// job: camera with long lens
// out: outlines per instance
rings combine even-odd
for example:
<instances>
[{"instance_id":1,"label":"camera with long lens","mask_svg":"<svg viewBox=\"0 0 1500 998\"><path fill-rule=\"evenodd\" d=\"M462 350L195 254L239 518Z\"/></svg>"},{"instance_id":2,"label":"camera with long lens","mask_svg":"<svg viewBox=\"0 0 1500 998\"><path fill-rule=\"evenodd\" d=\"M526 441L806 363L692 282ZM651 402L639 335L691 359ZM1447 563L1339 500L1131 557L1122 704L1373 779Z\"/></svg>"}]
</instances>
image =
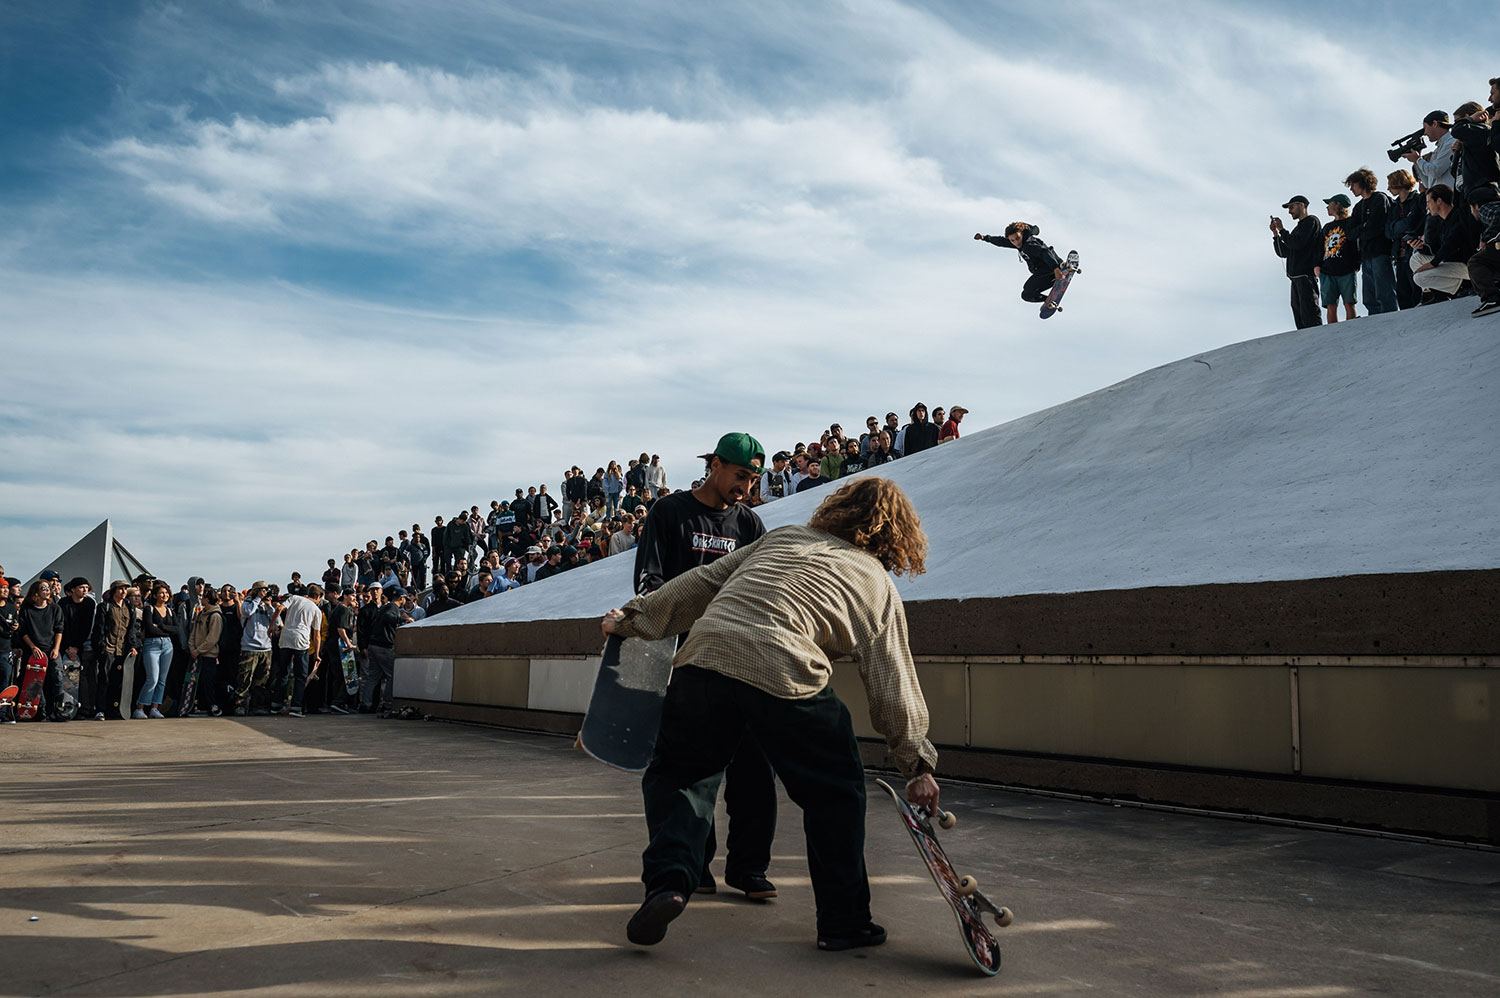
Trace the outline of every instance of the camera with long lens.
<instances>
[{"instance_id":1,"label":"camera with long lens","mask_svg":"<svg viewBox=\"0 0 1500 998\"><path fill-rule=\"evenodd\" d=\"M1412 152L1421 152L1425 146L1425 138L1424 129L1419 129L1410 134L1394 140L1390 144L1392 148L1385 152L1391 162L1395 163L1405 155Z\"/></svg>"}]
</instances>

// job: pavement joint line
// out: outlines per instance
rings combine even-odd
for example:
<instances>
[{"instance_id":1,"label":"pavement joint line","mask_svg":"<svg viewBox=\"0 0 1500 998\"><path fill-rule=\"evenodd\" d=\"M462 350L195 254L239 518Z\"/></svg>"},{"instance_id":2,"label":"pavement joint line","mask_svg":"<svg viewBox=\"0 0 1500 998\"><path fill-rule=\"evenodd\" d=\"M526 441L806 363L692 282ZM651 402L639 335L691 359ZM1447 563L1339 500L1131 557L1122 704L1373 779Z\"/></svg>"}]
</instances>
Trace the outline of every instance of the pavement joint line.
<instances>
[{"instance_id":1,"label":"pavement joint line","mask_svg":"<svg viewBox=\"0 0 1500 998\"><path fill-rule=\"evenodd\" d=\"M1205 817L1242 822L1363 836L1491 853L1500 852L1500 846L1483 843L1352 826L1244 812L1226 811L1121 798L1096 796L1007 784L943 778L942 784L985 790L994 790L1103 806L1113 806ZM893 774L894 770L867 767L866 772L884 775Z\"/></svg>"}]
</instances>

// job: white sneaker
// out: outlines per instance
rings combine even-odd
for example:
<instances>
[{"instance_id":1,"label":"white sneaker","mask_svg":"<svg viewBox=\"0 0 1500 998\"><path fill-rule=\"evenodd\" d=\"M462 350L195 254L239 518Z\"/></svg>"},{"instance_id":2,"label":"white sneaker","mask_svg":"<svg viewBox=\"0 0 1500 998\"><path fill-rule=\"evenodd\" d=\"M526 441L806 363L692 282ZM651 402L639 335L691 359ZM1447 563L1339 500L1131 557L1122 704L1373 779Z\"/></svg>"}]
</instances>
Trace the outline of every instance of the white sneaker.
<instances>
[{"instance_id":1,"label":"white sneaker","mask_svg":"<svg viewBox=\"0 0 1500 998\"><path fill-rule=\"evenodd\" d=\"M154 719L160 719L165 717L155 705L150 710L147 716Z\"/></svg>"},{"instance_id":2,"label":"white sneaker","mask_svg":"<svg viewBox=\"0 0 1500 998\"><path fill-rule=\"evenodd\" d=\"M147 715L146 712L139 708L133 709L132 716L131 714L132 719L146 719Z\"/></svg>"},{"instance_id":3,"label":"white sneaker","mask_svg":"<svg viewBox=\"0 0 1500 998\"><path fill-rule=\"evenodd\" d=\"M94 716L94 720L99 721L103 721L106 719L104 713L98 711Z\"/></svg>"}]
</instances>

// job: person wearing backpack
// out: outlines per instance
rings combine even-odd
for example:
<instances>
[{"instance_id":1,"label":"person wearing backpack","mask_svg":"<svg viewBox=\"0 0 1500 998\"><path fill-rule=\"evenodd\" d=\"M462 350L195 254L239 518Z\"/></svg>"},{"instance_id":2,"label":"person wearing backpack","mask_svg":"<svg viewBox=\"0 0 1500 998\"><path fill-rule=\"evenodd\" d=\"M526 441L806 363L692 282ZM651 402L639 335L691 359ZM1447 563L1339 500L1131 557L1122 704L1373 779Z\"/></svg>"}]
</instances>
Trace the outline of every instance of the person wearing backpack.
<instances>
[{"instance_id":1,"label":"person wearing backpack","mask_svg":"<svg viewBox=\"0 0 1500 998\"><path fill-rule=\"evenodd\" d=\"M1351 214L1361 261L1360 266L1363 302L1369 315L1398 311L1396 280L1391 251L1393 243L1385 231L1391 203L1389 196L1378 190L1378 180L1371 169L1361 168L1348 176L1344 183L1359 200Z\"/></svg>"}]
</instances>

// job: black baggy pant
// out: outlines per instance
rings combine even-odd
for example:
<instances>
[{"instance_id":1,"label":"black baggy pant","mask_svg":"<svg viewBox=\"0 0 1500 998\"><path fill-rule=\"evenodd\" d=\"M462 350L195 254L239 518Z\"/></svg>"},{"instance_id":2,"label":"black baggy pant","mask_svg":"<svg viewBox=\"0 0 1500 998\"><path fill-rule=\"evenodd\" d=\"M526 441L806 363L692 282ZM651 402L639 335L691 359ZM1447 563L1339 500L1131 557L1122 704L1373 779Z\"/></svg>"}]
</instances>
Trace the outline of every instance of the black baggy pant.
<instances>
[{"instance_id":1,"label":"black baggy pant","mask_svg":"<svg viewBox=\"0 0 1500 998\"><path fill-rule=\"evenodd\" d=\"M748 732L724 773L723 792L729 819L726 847L725 879L735 879L744 875L765 875L768 871L775 832L778 804L774 770L753 734ZM706 874L717 851L718 841L715 822L711 821L705 847L703 870Z\"/></svg>"},{"instance_id":2,"label":"black baggy pant","mask_svg":"<svg viewBox=\"0 0 1500 998\"><path fill-rule=\"evenodd\" d=\"M1469 277L1476 293L1481 300L1486 302L1500 300L1500 291L1497 291L1497 278L1500 278L1500 250L1496 249L1494 244L1487 244L1469 259L1467 263Z\"/></svg>"},{"instance_id":3,"label":"black baggy pant","mask_svg":"<svg viewBox=\"0 0 1500 998\"><path fill-rule=\"evenodd\" d=\"M667 694L654 759L641 781L650 841L643 855L643 878L648 893L665 888L681 890L689 897L703 866L704 849L722 776L749 733L753 734L792 799L803 811L808 861L817 907L817 930L823 934L852 934L870 921L869 888L864 857L866 795L864 774L849 712L830 688L804 700L781 699L717 672L686 665L676 669Z\"/></svg>"},{"instance_id":4,"label":"black baggy pant","mask_svg":"<svg viewBox=\"0 0 1500 998\"><path fill-rule=\"evenodd\" d=\"M107 652L80 651L81 669L79 683L79 716L86 719L92 719L96 713L104 713L109 705L109 668L112 658Z\"/></svg>"},{"instance_id":5,"label":"black baggy pant","mask_svg":"<svg viewBox=\"0 0 1500 998\"><path fill-rule=\"evenodd\" d=\"M1318 279L1311 275L1301 275L1289 278L1290 288L1290 302L1297 330L1322 325L1322 314L1318 304Z\"/></svg>"},{"instance_id":6,"label":"black baggy pant","mask_svg":"<svg viewBox=\"0 0 1500 998\"><path fill-rule=\"evenodd\" d=\"M1024 284L1021 293L1022 301L1037 303L1044 302L1055 280L1054 276L1050 273L1032 274Z\"/></svg>"}]
</instances>

